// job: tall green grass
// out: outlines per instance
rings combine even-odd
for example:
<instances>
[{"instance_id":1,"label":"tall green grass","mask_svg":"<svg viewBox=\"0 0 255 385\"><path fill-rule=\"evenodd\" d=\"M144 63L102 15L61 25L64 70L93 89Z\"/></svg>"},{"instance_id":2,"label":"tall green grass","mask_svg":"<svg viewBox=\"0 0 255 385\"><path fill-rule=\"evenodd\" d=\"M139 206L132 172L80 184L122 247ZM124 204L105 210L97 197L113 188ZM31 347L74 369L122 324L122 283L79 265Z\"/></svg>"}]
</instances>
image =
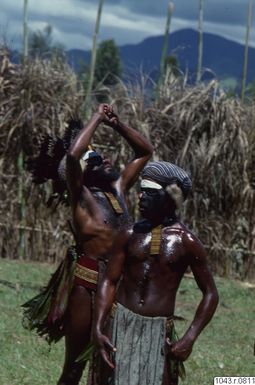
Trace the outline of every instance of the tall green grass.
<instances>
[{"instance_id":1,"label":"tall green grass","mask_svg":"<svg viewBox=\"0 0 255 385\"><path fill-rule=\"evenodd\" d=\"M23 329L21 322L22 312L20 305L33 296L38 290L40 286L45 284L54 269L51 265L0 260L0 310L1 314L0 323L0 385L48 385L55 384L61 372L64 354L64 345L63 341L54 346L50 350L46 342L36 336ZM255 333L255 314L254 299L255 287L251 285L246 285L237 281L231 281L220 278L215 278L220 295L220 304L213 320L200 336L194 347L192 355L186 364L187 379L183 384L196 385L213 385L213 376L255 376L255 358L253 354L253 348ZM179 291L176 306L176 315L184 317L187 321L177 321L176 325L180 336L191 321L197 304L201 297L200 292L197 288L194 280L190 278L184 278ZM80 385L85 385L83 380Z\"/></svg>"}]
</instances>

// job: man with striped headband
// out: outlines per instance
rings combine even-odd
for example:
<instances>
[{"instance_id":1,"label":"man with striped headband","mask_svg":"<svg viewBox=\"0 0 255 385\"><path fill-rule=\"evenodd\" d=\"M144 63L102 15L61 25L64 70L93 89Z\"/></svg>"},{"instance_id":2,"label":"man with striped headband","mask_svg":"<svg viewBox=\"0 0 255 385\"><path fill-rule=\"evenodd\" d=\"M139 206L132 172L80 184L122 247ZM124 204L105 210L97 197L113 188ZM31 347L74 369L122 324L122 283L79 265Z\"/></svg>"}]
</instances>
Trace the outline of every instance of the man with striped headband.
<instances>
[{"instance_id":1,"label":"man with striped headband","mask_svg":"<svg viewBox=\"0 0 255 385\"><path fill-rule=\"evenodd\" d=\"M121 234L115 242L105 274L97 291L94 337L105 366L112 369L105 378L99 378L98 384L131 385L178 385L178 377L184 377L185 373L183 363L191 353L193 345L198 336L213 316L218 302L218 296L214 281L207 264L205 250L199 241L176 216L176 210L186 198L191 188L191 180L185 171L173 164L166 162L152 162L147 165L142 173L141 192L139 199L139 208L143 219L134 225L132 229ZM176 295L181 280L189 266L202 293L202 299L198 306L193 321L180 340L176 334L173 321ZM108 322L111 332L105 330L106 321L109 314Z\"/></svg>"}]
</instances>

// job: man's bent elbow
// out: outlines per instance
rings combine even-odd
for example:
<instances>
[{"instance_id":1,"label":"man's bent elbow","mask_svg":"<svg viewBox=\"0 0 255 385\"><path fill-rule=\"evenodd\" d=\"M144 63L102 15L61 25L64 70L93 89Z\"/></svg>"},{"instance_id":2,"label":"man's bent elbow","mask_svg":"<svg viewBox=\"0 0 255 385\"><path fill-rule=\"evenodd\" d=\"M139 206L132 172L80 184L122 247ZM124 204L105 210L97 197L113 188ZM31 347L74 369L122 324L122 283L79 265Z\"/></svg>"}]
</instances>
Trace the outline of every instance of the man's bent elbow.
<instances>
[{"instance_id":1,"label":"man's bent elbow","mask_svg":"<svg viewBox=\"0 0 255 385\"><path fill-rule=\"evenodd\" d=\"M154 146L149 142L148 141L148 145L146 149L146 154L144 154L148 156L148 159L150 159L153 154L154 150Z\"/></svg>"},{"instance_id":2,"label":"man's bent elbow","mask_svg":"<svg viewBox=\"0 0 255 385\"><path fill-rule=\"evenodd\" d=\"M151 155L152 155L155 149L153 145L149 142L148 150L150 154Z\"/></svg>"},{"instance_id":3,"label":"man's bent elbow","mask_svg":"<svg viewBox=\"0 0 255 385\"><path fill-rule=\"evenodd\" d=\"M147 148L140 152L135 154L135 158L143 159L144 163L146 163L150 160L152 156L154 151L154 147L151 145L150 144Z\"/></svg>"}]
</instances>

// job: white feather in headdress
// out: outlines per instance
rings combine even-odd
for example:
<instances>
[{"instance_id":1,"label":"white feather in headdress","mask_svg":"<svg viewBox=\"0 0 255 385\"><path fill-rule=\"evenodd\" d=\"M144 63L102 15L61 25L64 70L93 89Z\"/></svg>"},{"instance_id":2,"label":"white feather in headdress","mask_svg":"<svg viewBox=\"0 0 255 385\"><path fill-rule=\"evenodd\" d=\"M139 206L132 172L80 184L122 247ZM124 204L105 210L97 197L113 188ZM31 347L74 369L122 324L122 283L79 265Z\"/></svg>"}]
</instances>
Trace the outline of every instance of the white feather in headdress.
<instances>
[{"instance_id":1,"label":"white feather in headdress","mask_svg":"<svg viewBox=\"0 0 255 385\"><path fill-rule=\"evenodd\" d=\"M168 185L165 189L166 191L174 202L176 206L176 208L180 208L184 200L183 193L181 189L176 183Z\"/></svg>"}]
</instances>

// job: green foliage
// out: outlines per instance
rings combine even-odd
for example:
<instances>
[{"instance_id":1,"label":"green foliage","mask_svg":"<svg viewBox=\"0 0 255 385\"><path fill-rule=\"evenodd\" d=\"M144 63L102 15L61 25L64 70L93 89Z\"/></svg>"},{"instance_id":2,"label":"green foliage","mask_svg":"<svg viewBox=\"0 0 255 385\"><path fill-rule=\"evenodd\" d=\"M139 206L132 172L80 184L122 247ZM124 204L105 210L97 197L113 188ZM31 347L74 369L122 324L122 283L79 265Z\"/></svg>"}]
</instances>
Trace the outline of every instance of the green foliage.
<instances>
[{"instance_id":1,"label":"green foliage","mask_svg":"<svg viewBox=\"0 0 255 385\"><path fill-rule=\"evenodd\" d=\"M253 100L255 100L255 80L251 82L248 85L247 89L247 93L248 97L252 99Z\"/></svg>"},{"instance_id":2,"label":"green foliage","mask_svg":"<svg viewBox=\"0 0 255 385\"><path fill-rule=\"evenodd\" d=\"M78 63L79 67L78 74L77 72L78 77L82 82L84 78L84 77L88 77L89 73L89 65L85 60L81 59L80 59Z\"/></svg>"},{"instance_id":3,"label":"green foliage","mask_svg":"<svg viewBox=\"0 0 255 385\"><path fill-rule=\"evenodd\" d=\"M105 40L100 43L97 51L97 55L95 73L95 82L99 82L103 81L104 85L114 85L117 81L116 77L121 77L121 63L119 51L113 39L109 40Z\"/></svg>"},{"instance_id":4,"label":"green foliage","mask_svg":"<svg viewBox=\"0 0 255 385\"><path fill-rule=\"evenodd\" d=\"M171 73L176 77L178 77L180 74L180 66L177 57L175 55L171 55L167 57L166 62L166 69L170 69Z\"/></svg>"},{"instance_id":5,"label":"green foliage","mask_svg":"<svg viewBox=\"0 0 255 385\"><path fill-rule=\"evenodd\" d=\"M56 57L59 58L64 58L64 46L59 43L53 43L52 32L52 27L48 24L43 30L39 30L30 32L29 39L29 56L33 58L37 57L44 58Z\"/></svg>"},{"instance_id":6,"label":"green foliage","mask_svg":"<svg viewBox=\"0 0 255 385\"><path fill-rule=\"evenodd\" d=\"M182 79L181 78L181 72L178 60L176 56L174 55L170 55L165 58L163 65L161 63L161 67L157 85L155 89L155 100L159 100L161 96L162 91L165 89L165 85L169 83L169 82L172 83L177 82Z\"/></svg>"},{"instance_id":7,"label":"green foliage","mask_svg":"<svg viewBox=\"0 0 255 385\"><path fill-rule=\"evenodd\" d=\"M1 314L0 325L1 341L0 360L1 364L0 379L0 385L26 385L30 384L43 385L55 384L60 374L64 358L64 341L60 341L49 350L47 342L40 338L34 333L30 333L21 326L22 310L20 305L34 296L38 292L38 288L47 282L55 268L51 265L36 263L25 263L0 259L0 291L1 295L0 308ZM213 319L203 332L196 342L191 356L185 364L187 379L179 385L212 385L214 376L253 376L255 360L253 354L254 332L254 295L255 285L220 278L216 278L216 283L220 296L220 304ZM195 309L201 298L201 294L193 278L183 278L176 301L176 315L184 317L187 321L176 321L175 324L179 338L193 319ZM80 385L85 385L85 372Z\"/></svg>"}]
</instances>

